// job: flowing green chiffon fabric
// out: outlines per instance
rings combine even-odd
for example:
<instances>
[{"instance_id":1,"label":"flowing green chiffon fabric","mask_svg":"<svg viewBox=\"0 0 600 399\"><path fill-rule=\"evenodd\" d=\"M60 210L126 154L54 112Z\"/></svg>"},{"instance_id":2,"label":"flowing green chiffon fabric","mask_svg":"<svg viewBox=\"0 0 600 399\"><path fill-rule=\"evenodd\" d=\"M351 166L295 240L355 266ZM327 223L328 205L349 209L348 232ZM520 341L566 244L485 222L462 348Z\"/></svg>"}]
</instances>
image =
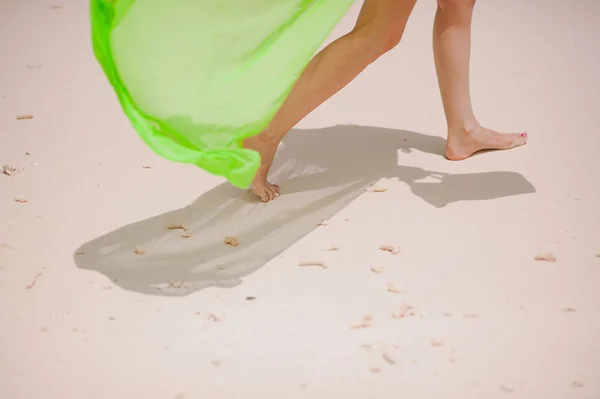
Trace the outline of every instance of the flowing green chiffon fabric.
<instances>
[{"instance_id":1,"label":"flowing green chiffon fabric","mask_svg":"<svg viewBox=\"0 0 600 399\"><path fill-rule=\"evenodd\" d=\"M171 161L193 164L215 175L222 176L236 187L248 188L260 164L260 154L242 147L243 140L258 134L266 127L280 107L307 64L351 5L354 0L91 0L91 28L94 53L117 96L122 108L136 131L146 144L159 155Z\"/></svg>"}]
</instances>

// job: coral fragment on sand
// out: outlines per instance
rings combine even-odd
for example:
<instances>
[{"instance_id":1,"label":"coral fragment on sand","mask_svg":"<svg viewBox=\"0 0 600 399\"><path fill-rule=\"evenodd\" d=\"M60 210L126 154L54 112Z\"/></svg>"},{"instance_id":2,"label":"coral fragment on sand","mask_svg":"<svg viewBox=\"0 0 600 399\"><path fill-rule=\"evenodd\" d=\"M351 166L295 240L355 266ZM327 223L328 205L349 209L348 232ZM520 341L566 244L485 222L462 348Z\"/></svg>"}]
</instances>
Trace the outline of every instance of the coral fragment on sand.
<instances>
[{"instance_id":1,"label":"coral fragment on sand","mask_svg":"<svg viewBox=\"0 0 600 399\"><path fill-rule=\"evenodd\" d=\"M395 319L399 319L404 318L411 315L412 313L413 306L407 304L403 304L399 306L393 311L392 316Z\"/></svg>"},{"instance_id":2,"label":"coral fragment on sand","mask_svg":"<svg viewBox=\"0 0 600 399\"><path fill-rule=\"evenodd\" d=\"M514 387L505 384L501 384L503 385L500 385L500 389L505 392L507 393L511 393L515 391Z\"/></svg>"},{"instance_id":3,"label":"coral fragment on sand","mask_svg":"<svg viewBox=\"0 0 600 399\"><path fill-rule=\"evenodd\" d=\"M369 187L364 190L370 193L379 193L386 192L387 190L387 188L377 187L373 186L375 187Z\"/></svg>"},{"instance_id":4,"label":"coral fragment on sand","mask_svg":"<svg viewBox=\"0 0 600 399\"><path fill-rule=\"evenodd\" d=\"M396 288L394 284L393 283L389 283L387 287L387 291L391 293L398 294L402 293L402 291L400 289Z\"/></svg>"},{"instance_id":5,"label":"coral fragment on sand","mask_svg":"<svg viewBox=\"0 0 600 399\"><path fill-rule=\"evenodd\" d=\"M572 386L576 388L583 388L585 385L585 383L581 381L577 380L575 380L572 382Z\"/></svg>"},{"instance_id":6,"label":"coral fragment on sand","mask_svg":"<svg viewBox=\"0 0 600 399\"><path fill-rule=\"evenodd\" d=\"M187 232L189 229L183 225L181 224L171 224L173 225L169 225L165 228L168 230L182 230L185 232Z\"/></svg>"},{"instance_id":7,"label":"coral fragment on sand","mask_svg":"<svg viewBox=\"0 0 600 399\"><path fill-rule=\"evenodd\" d=\"M547 252L540 252L542 253L538 253L534 258L534 260L538 261L555 262L556 262L557 258L556 257L553 253Z\"/></svg>"},{"instance_id":8,"label":"coral fragment on sand","mask_svg":"<svg viewBox=\"0 0 600 399\"><path fill-rule=\"evenodd\" d=\"M6 164L4 164L1 169L1 173L8 176L13 176L21 172L22 172L23 168L18 168L14 166Z\"/></svg>"},{"instance_id":9,"label":"coral fragment on sand","mask_svg":"<svg viewBox=\"0 0 600 399\"><path fill-rule=\"evenodd\" d=\"M329 267L322 261L310 260L308 261L302 261L297 264L301 267L320 267L324 269L326 269Z\"/></svg>"},{"instance_id":10,"label":"coral fragment on sand","mask_svg":"<svg viewBox=\"0 0 600 399\"><path fill-rule=\"evenodd\" d=\"M390 355L392 354L387 353L383 353L382 355L382 359L387 362L387 363L391 365L395 365L396 363L395 359Z\"/></svg>"},{"instance_id":11,"label":"coral fragment on sand","mask_svg":"<svg viewBox=\"0 0 600 399\"><path fill-rule=\"evenodd\" d=\"M391 245L382 245L381 247L380 245L380 250L387 252L389 252L395 255L399 254L401 250L399 246Z\"/></svg>"},{"instance_id":12,"label":"coral fragment on sand","mask_svg":"<svg viewBox=\"0 0 600 399\"><path fill-rule=\"evenodd\" d=\"M168 230L181 230L182 232L181 238L191 238L191 234L189 233L189 229L185 226L181 224L172 224L174 225L169 225L165 228Z\"/></svg>"},{"instance_id":13,"label":"coral fragment on sand","mask_svg":"<svg viewBox=\"0 0 600 399\"><path fill-rule=\"evenodd\" d=\"M27 203L28 201L27 199L20 197L17 197L13 198L13 201L19 203Z\"/></svg>"},{"instance_id":14,"label":"coral fragment on sand","mask_svg":"<svg viewBox=\"0 0 600 399\"><path fill-rule=\"evenodd\" d=\"M37 273L35 277L34 278L31 283L26 286L26 289L30 290L33 289L39 278L42 276L43 272L42 270L41 272Z\"/></svg>"},{"instance_id":15,"label":"coral fragment on sand","mask_svg":"<svg viewBox=\"0 0 600 399\"><path fill-rule=\"evenodd\" d=\"M239 245L239 242L237 238L230 236L226 236L224 240L224 243L229 246L236 247Z\"/></svg>"},{"instance_id":16,"label":"coral fragment on sand","mask_svg":"<svg viewBox=\"0 0 600 399\"><path fill-rule=\"evenodd\" d=\"M365 315L363 318L363 319L362 323L356 324L351 326L351 329L358 329L369 328L372 326L371 322L372 324L373 317L370 315Z\"/></svg>"}]
</instances>

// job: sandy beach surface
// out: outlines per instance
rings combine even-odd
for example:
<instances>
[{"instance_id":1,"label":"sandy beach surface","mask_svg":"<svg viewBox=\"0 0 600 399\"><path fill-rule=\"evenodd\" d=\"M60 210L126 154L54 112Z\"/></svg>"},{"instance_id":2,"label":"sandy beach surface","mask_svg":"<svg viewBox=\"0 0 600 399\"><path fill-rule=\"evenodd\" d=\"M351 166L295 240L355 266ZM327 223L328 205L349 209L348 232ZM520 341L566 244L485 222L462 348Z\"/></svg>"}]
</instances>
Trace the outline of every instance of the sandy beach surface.
<instances>
[{"instance_id":1,"label":"sandy beach surface","mask_svg":"<svg viewBox=\"0 0 600 399\"><path fill-rule=\"evenodd\" d=\"M494 129L530 133L529 145L515 150L483 154L459 163L443 159L445 125L430 45L435 2L418 1L402 43L297 126L282 145L272 175L285 195L270 204L257 203L246 193L197 168L162 160L143 144L127 120L91 51L87 0L1 0L0 5L0 167L0 229L0 399L69 399L318 398L579 399L600 399L600 92L599 1L480 0L475 10L472 61L472 93L480 122ZM361 4L355 5L330 38L344 34L352 25ZM240 241L236 248L223 243L227 235Z\"/></svg>"}]
</instances>

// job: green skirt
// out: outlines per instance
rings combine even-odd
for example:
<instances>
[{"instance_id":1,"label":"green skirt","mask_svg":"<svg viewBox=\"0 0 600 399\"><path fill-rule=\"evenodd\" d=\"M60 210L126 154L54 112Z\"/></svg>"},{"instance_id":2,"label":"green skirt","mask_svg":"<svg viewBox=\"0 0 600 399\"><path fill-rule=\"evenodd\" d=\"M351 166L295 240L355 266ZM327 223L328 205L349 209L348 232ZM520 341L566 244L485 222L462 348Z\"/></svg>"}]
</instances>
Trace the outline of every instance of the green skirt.
<instances>
[{"instance_id":1,"label":"green skirt","mask_svg":"<svg viewBox=\"0 0 600 399\"><path fill-rule=\"evenodd\" d=\"M281 106L305 67L352 4L353 0L91 0L91 28L94 53L116 93L123 110L144 142L158 154L171 161L193 164L212 174L225 177L235 187L248 188L260 164L260 155L255 151L242 148L243 140L258 134L266 127Z\"/></svg>"}]
</instances>

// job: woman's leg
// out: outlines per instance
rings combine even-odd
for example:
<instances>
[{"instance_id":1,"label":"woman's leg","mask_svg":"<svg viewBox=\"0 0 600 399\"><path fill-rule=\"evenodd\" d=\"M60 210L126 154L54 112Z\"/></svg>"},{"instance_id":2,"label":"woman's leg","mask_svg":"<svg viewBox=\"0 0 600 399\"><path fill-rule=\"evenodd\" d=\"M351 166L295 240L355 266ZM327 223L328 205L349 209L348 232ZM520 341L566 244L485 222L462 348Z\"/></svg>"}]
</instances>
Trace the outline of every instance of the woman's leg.
<instances>
[{"instance_id":1,"label":"woman's leg","mask_svg":"<svg viewBox=\"0 0 600 399\"><path fill-rule=\"evenodd\" d=\"M252 191L264 201L270 201L279 195L279 188L269 183L267 178L277 147L285 135L301 120L321 104L344 87L369 65L382 55L394 47L401 39L408 19L417 0L365 0L354 29L325 48L312 59L281 108L266 130L258 136L245 140L244 146L258 151L262 158L262 164L252 185Z\"/></svg>"},{"instance_id":2,"label":"woman's leg","mask_svg":"<svg viewBox=\"0 0 600 399\"><path fill-rule=\"evenodd\" d=\"M522 145L527 142L527 133L511 134L502 134L482 127L477 120L473 112L470 95L469 78L470 49L471 45L471 22L475 0L439 0L433 30L433 44L435 63L439 85L447 121L448 137L446 148L446 158L453 160L461 160L467 158L477 151L488 149L507 149Z\"/></svg>"}]
</instances>

